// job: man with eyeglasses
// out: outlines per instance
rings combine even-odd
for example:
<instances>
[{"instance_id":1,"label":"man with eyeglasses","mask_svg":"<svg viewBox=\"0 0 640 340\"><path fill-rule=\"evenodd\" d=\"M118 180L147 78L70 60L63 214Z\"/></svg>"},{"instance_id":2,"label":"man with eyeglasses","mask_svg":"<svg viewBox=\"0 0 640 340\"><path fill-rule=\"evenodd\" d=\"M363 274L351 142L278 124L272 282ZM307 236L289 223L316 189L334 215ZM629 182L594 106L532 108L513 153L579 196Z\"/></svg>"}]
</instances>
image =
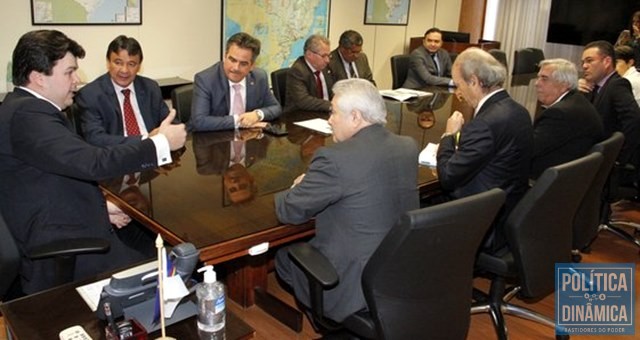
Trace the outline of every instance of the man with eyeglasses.
<instances>
[{"instance_id":1,"label":"man with eyeglasses","mask_svg":"<svg viewBox=\"0 0 640 340\"><path fill-rule=\"evenodd\" d=\"M360 78L368 80L375 85L373 78L371 69L366 54L362 52L363 38L359 33L353 30L347 30L340 35L339 42L339 46L331 52L329 67L336 82L343 79L356 78Z\"/></svg>"},{"instance_id":2,"label":"man with eyeglasses","mask_svg":"<svg viewBox=\"0 0 640 340\"><path fill-rule=\"evenodd\" d=\"M618 75L615 69L615 53L613 47L608 41L593 41L585 46L582 56L583 79L579 80L579 90L584 93L597 109L603 121L605 138L609 136L616 131L621 131L626 137L621 151L618 157L618 162L625 164L632 162L640 140L640 109L633 96L631 86L628 80Z\"/></svg>"},{"instance_id":3,"label":"man with eyeglasses","mask_svg":"<svg viewBox=\"0 0 640 340\"><path fill-rule=\"evenodd\" d=\"M253 66L260 53L261 45L260 40L244 32L240 32L231 36L226 42L225 53L223 60L200 72L195 75L190 125L194 131L206 131L229 130L256 127L261 122L275 119L281 114L282 109L269 87L267 74L263 69Z\"/></svg>"},{"instance_id":4,"label":"man with eyeglasses","mask_svg":"<svg viewBox=\"0 0 640 340\"><path fill-rule=\"evenodd\" d=\"M328 39L321 35L312 35L305 41L304 48L304 54L297 59L292 65L287 74L286 87L286 104L284 110L286 112L301 111L309 111L330 112L331 108L331 100L333 95L331 91L334 81L332 73L328 67L330 60L330 43Z\"/></svg>"},{"instance_id":5,"label":"man with eyeglasses","mask_svg":"<svg viewBox=\"0 0 640 340\"><path fill-rule=\"evenodd\" d=\"M108 46L106 57L108 71L104 74L82 88L78 93L75 99L79 116L82 123L83 136L88 142L97 146L106 146L140 141L143 137L155 134L157 128L168 114L169 110L163 99L160 87L156 81L143 76L138 75L143 58L142 48L136 38L119 35Z\"/></svg>"}]
</instances>

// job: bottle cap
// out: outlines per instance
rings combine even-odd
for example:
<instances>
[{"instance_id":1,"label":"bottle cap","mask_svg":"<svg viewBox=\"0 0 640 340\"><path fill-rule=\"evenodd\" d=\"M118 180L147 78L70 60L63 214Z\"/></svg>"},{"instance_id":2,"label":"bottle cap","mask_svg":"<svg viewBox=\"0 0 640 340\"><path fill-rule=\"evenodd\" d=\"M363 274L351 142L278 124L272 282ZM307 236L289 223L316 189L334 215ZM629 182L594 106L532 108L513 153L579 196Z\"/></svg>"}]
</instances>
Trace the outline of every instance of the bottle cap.
<instances>
[{"instance_id":1,"label":"bottle cap","mask_svg":"<svg viewBox=\"0 0 640 340\"><path fill-rule=\"evenodd\" d=\"M216 273L213 269L213 265L208 265L198 269L197 272L204 272L204 282L207 283L211 283L216 282L217 278L216 277Z\"/></svg>"}]
</instances>

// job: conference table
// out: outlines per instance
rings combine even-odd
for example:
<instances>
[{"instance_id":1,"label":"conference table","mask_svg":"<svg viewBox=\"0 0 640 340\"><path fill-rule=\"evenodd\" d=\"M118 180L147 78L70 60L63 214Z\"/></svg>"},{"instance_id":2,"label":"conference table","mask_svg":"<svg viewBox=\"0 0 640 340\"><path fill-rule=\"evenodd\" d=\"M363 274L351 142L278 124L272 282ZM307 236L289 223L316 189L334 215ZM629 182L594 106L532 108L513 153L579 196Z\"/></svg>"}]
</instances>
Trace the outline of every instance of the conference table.
<instances>
[{"instance_id":1,"label":"conference table","mask_svg":"<svg viewBox=\"0 0 640 340\"><path fill-rule=\"evenodd\" d=\"M294 122L317 118L328 119L328 113L298 112L285 115L274 123L287 127L288 135L276 136L253 130L210 132L198 132L190 134L185 148L175 155L175 161L172 165L134 176L137 182L130 186L128 179L122 178L102 183L106 194L126 212L149 229L159 234L171 245L187 242L193 243L200 251L200 260L206 264L212 264L221 277L225 278L229 297L245 307L257 304L271 313L278 314L283 308L266 293L270 257L274 248L299 240L309 239L314 233L313 220L301 225L287 225L279 222L274 212L274 195L289 188L297 176L304 173L316 148L333 144L331 137L299 126ZM447 119L454 110L460 110L468 120L472 114L472 109L455 95L453 89L439 88L425 89L435 93L406 103L385 99L388 112L386 128L395 133L412 137L421 149L431 142L437 143L444 132ZM435 169L419 166L417 186L422 199L439 191ZM243 165L232 165L231 155L237 144L242 144ZM301 324L301 318L283 316L284 323L295 329Z\"/></svg>"}]
</instances>

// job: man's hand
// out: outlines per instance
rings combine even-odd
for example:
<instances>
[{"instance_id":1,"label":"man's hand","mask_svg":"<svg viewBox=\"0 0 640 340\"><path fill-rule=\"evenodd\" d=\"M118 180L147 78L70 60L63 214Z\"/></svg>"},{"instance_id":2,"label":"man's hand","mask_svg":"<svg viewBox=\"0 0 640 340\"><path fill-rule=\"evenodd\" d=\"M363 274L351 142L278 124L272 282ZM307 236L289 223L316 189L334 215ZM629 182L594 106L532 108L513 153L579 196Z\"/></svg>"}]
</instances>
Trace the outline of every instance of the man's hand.
<instances>
[{"instance_id":1,"label":"man's hand","mask_svg":"<svg viewBox=\"0 0 640 340\"><path fill-rule=\"evenodd\" d=\"M258 114L255 110L250 112L246 112L240 115L239 120L239 126L242 128L247 128L260 121L260 119Z\"/></svg>"},{"instance_id":2,"label":"man's hand","mask_svg":"<svg viewBox=\"0 0 640 340\"><path fill-rule=\"evenodd\" d=\"M458 132L461 128L464 123L464 119L462 113L458 111L456 111L448 118L445 131L446 134L454 134Z\"/></svg>"},{"instance_id":3,"label":"man's hand","mask_svg":"<svg viewBox=\"0 0 640 340\"><path fill-rule=\"evenodd\" d=\"M580 78L578 82L578 90L581 92L588 93L592 92L594 85L583 78Z\"/></svg>"},{"instance_id":4,"label":"man's hand","mask_svg":"<svg viewBox=\"0 0 640 340\"><path fill-rule=\"evenodd\" d=\"M121 209L111 202L106 200L109 219L110 223L119 229L127 225L131 222L131 218L121 210Z\"/></svg>"},{"instance_id":5,"label":"man's hand","mask_svg":"<svg viewBox=\"0 0 640 340\"><path fill-rule=\"evenodd\" d=\"M186 141L187 132L184 124L172 124L173 120L175 119L176 113L175 109L171 109L168 115L162 122L159 127L159 133L163 134L167 139L169 143L170 150L174 151L183 147Z\"/></svg>"}]
</instances>

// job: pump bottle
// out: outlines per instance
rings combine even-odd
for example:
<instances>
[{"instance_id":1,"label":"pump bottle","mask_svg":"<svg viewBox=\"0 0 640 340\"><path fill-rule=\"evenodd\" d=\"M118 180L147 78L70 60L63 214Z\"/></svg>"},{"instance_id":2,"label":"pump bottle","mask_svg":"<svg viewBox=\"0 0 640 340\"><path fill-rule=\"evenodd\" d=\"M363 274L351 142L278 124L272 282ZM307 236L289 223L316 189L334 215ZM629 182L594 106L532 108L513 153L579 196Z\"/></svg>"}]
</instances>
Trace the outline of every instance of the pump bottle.
<instances>
[{"instance_id":1,"label":"pump bottle","mask_svg":"<svg viewBox=\"0 0 640 340\"><path fill-rule=\"evenodd\" d=\"M225 287L221 282L217 281L216 274L211 264L198 269L198 272L204 272L204 278L203 282L197 285L196 290L198 309L198 322L197 320L199 339L216 340L224 339L225 329L224 331L225 321Z\"/></svg>"}]
</instances>

